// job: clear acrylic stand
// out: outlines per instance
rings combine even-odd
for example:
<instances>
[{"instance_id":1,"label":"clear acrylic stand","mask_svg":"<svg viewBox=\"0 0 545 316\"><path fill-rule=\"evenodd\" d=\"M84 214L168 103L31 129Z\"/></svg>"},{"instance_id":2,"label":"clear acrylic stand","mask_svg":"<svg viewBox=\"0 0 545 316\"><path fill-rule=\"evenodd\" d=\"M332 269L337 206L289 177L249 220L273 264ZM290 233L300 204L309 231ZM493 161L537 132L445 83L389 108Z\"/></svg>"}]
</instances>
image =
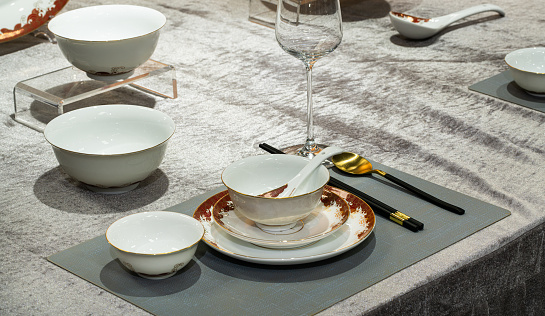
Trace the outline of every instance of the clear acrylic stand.
<instances>
[{"instance_id":1,"label":"clear acrylic stand","mask_svg":"<svg viewBox=\"0 0 545 316\"><path fill-rule=\"evenodd\" d=\"M276 12L278 0L250 0L249 7L249 21L274 29L275 26Z\"/></svg>"},{"instance_id":2,"label":"clear acrylic stand","mask_svg":"<svg viewBox=\"0 0 545 316\"><path fill-rule=\"evenodd\" d=\"M14 120L35 130L43 132L46 124L53 118L66 112L67 105L95 97L115 89L127 86L162 97L173 99L177 98L177 83L175 70L173 66L156 61L150 59L135 70L133 74L127 79L112 82L100 81L89 78L85 72L73 67L68 67L16 83L13 91L15 112Z\"/></svg>"}]
</instances>

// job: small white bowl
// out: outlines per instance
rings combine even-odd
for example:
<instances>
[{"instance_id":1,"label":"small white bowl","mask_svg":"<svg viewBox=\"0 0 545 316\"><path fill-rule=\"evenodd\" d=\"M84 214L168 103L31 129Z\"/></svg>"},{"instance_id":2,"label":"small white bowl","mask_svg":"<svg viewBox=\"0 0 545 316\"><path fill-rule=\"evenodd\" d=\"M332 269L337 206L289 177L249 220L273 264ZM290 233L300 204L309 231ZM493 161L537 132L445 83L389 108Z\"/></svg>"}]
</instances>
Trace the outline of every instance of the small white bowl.
<instances>
[{"instance_id":1,"label":"small white bowl","mask_svg":"<svg viewBox=\"0 0 545 316\"><path fill-rule=\"evenodd\" d=\"M122 264L128 269L145 278L152 279L164 279L174 275L191 261L195 253L199 241L204 237L204 227L199 221L189 216L175 212L157 211L133 214L120 219L115 222L107 229L106 234L107 241L112 247L112 251Z\"/></svg>"},{"instance_id":2,"label":"small white bowl","mask_svg":"<svg viewBox=\"0 0 545 316\"><path fill-rule=\"evenodd\" d=\"M159 38L160 30L166 23L166 17L161 13L151 8L129 5L101 5L72 10L54 17L48 24L49 29L55 36L62 53L72 65L86 72L92 79L111 81L128 78L134 70L148 60L154 52Z\"/></svg>"},{"instance_id":3,"label":"small white bowl","mask_svg":"<svg viewBox=\"0 0 545 316\"><path fill-rule=\"evenodd\" d=\"M244 158L230 165L224 170L221 176L223 183L227 188L232 201L242 215L255 222L262 229L268 231L279 231L291 229L297 222L310 214L320 202L323 190L330 178L328 170L322 166L307 179L298 191L303 193L290 197L280 198L261 197L259 195L284 185L292 178L310 161L304 157L289 155L261 155Z\"/></svg>"},{"instance_id":4,"label":"small white bowl","mask_svg":"<svg viewBox=\"0 0 545 316\"><path fill-rule=\"evenodd\" d=\"M167 146L168 141L175 131L175 124L169 116L159 111L146 107L131 105L119 105L103 105L84 108L68 112L53 119L46 126L44 133L46 140L51 144L56 157L60 165L66 173L75 179L87 185L89 189L104 193L121 193L129 191L137 187L139 182L148 177L162 162Z\"/></svg>"},{"instance_id":5,"label":"small white bowl","mask_svg":"<svg viewBox=\"0 0 545 316\"><path fill-rule=\"evenodd\" d=\"M545 47L536 47L532 48L528 48L517 50L506 55L505 60L506 63L509 67L510 72L517 84L523 89L530 94L540 96L545 96Z\"/></svg>"}]
</instances>

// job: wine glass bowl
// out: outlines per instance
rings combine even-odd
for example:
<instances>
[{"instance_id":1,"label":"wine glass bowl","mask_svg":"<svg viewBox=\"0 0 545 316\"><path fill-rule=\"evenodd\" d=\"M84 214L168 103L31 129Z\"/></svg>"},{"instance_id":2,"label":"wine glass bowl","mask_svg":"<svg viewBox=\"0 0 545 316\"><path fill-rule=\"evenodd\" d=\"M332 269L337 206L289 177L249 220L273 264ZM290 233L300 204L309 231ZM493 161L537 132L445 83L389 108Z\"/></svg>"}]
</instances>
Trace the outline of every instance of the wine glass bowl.
<instances>
[{"instance_id":1,"label":"wine glass bowl","mask_svg":"<svg viewBox=\"0 0 545 316\"><path fill-rule=\"evenodd\" d=\"M283 50L302 61L307 71L307 138L305 144L300 146L296 154L311 158L322 149L314 140L312 88L312 69L316 61L334 51L342 41L342 21L339 0L279 0L275 27L276 39Z\"/></svg>"}]
</instances>

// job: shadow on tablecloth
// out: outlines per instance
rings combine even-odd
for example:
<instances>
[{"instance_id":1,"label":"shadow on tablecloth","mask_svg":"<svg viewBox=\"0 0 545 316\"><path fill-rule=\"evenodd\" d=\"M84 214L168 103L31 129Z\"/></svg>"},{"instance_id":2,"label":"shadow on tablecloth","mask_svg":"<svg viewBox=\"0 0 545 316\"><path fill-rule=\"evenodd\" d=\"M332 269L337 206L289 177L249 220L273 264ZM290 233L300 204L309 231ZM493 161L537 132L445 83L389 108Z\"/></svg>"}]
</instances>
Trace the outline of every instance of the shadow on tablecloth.
<instances>
[{"instance_id":1,"label":"shadow on tablecloth","mask_svg":"<svg viewBox=\"0 0 545 316\"><path fill-rule=\"evenodd\" d=\"M38 178L34 185L34 194L42 203L50 207L69 213L93 214L119 213L140 208L151 203L162 197L168 189L169 185L169 180L165 173L160 169L155 170L149 177L142 181L137 188L127 193L115 195L110 195L93 192L89 190L81 183L67 175L60 166L48 171ZM86 209L82 209L81 205L86 205ZM85 199L85 203L80 202ZM146 194L142 194L145 190Z\"/></svg>"}]
</instances>

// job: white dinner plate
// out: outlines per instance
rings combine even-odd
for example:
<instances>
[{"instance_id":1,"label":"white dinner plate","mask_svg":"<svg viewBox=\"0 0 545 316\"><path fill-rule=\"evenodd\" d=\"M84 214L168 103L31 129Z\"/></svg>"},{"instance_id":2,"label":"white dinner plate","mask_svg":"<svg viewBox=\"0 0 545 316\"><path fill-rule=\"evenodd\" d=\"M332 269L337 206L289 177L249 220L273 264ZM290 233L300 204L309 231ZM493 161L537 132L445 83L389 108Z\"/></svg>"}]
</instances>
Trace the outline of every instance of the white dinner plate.
<instances>
[{"instance_id":1,"label":"white dinner plate","mask_svg":"<svg viewBox=\"0 0 545 316\"><path fill-rule=\"evenodd\" d=\"M204 201L194 212L193 217L199 220L205 228L204 242L214 249L228 256L252 263L275 265L287 265L308 263L326 259L339 255L355 247L369 237L375 226L375 216L371 208L362 200L350 193L336 188L327 186L328 190L338 195L346 201L350 208L351 213L345 224L331 235L319 241L304 247L285 249L269 249L252 244L233 237L228 234L214 223L212 214L214 205L224 196L228 194L226 190L218 193Z\"/></svg>"},{"instance_id":2,"label":"white dinner plate","mask_svg":"<svg viewBox=\"0 0 545 316\"><path fill-rule=\"evenodd\" d=\"M215 205L213 211L214 222L226 232L233 237L267 248L292 248L304 246L329 236L342 226L348 219L350 214L350 210L346 201L336 194L328 190L324 190L321 201L315 209L305 218L295 223L295 227L281 231L276 231L272 232L263 230L253 221L247 218L238 211L231 199L229 195L224 195Z\"/></svg>"},{"instance_id":3,"label":"white dinner plate","mask_svg":"<svg viewBox=\"0 0 545 316\"><path fill-rule=\"evenodd\" d=\"M8 41L25 35L35 30L46 23L62 9L69 0L43 0L39 1L33 0L0 0L0 43Z\"/></svg>"}]
</instances>

